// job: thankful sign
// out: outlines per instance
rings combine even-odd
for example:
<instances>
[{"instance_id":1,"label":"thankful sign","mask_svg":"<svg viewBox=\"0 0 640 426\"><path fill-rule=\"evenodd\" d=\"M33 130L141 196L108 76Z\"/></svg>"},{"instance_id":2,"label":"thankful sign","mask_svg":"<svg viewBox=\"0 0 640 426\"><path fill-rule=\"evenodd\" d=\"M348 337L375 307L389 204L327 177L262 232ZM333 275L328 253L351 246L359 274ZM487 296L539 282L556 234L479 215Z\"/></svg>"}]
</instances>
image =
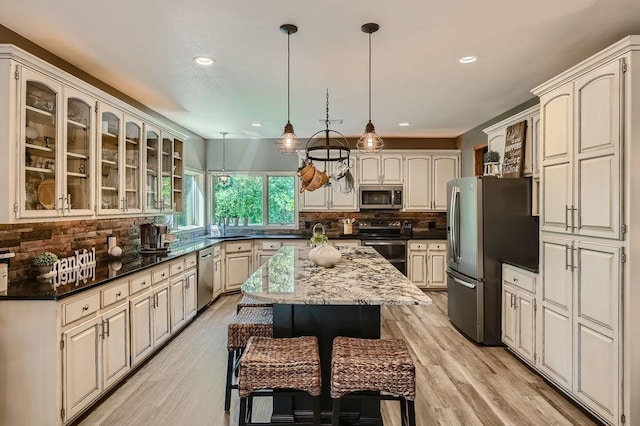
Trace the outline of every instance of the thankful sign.
<instances>
[{"instance_id":1,"label":"thankful sign","mask_svg":"<svg viewBox=\"0 0 640 426\"><path fill-rule=\"evenodd\" d=\"M522 121L507 128L505 146L503 166L503 177L521 177L522 173L523 164L522 160L524 155L526 129L527 121Z\"/></svg>"}]
</instances>

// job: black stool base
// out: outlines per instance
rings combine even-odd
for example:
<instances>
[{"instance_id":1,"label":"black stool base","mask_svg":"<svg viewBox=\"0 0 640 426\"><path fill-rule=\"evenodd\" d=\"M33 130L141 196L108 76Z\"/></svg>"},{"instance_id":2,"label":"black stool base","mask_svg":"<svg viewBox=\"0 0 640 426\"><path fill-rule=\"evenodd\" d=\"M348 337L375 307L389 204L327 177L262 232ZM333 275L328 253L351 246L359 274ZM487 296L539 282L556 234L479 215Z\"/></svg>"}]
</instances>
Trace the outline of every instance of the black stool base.
<instances>
[{"instance_id":1,"label":"black stool base","mask_svg":"<svg viewBox=\"0 0 640 426\"><path fill-rule=\"evenodd\" d=\"M320 414L320 396L312 396L303 391L289 390L278 390L276 395L281 396L305 395L311 398L313 402L313 422L285 422L253 423L251 422L253 402L254 397L274 396L274 392L271 390L263 390L251 393L249 396L240 398L239 423L239 426L285 426L298 425L319 426L321 425Z\"/></svg>"},{"instance_id":2,"label":"black stool base","mask_svg":"<svg viewBox=\"0 0 640 426\"><path fill-rule=\"evenodd\" d=\"M376 392L352 392L340 398L332 398L332 426L339 426L340 412L340 403L341 399L348 398L371 399L375 399L379 401L384 400L394 400L400 402L401 420L401 426L416 426L415 411L415 404L413 400L408 400L403 397L388 395L381 395Z\"/></svg>"}]
</instances>

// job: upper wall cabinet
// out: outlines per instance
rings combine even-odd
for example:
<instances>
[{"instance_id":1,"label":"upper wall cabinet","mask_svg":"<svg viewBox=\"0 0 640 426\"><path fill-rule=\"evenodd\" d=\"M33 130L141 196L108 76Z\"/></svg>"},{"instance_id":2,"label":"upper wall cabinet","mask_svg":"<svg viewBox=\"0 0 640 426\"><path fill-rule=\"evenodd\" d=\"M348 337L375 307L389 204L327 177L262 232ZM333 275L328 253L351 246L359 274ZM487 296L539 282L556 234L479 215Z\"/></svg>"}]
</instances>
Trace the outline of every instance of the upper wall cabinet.
<instances>
[{"instance_id":1,"label":"upper wall cabinet","mask_svg":"<svg viewBox=\"0 0 640 426\"><path fill-rule=\"evenodd\" d=\"M525 145L523 164L523 176L530 176L537 177L539 173L538 158L538 145L540 121L540 106L536 105L512 116L483 130L487 134L488 142L488 149L499 152L500 156L501 168L503 163L507 128L519 122L526 121Z\"/></svg>"},{"instance_id":2,"label":"upper wall cabinet","mask_svg":"<svg viewBox=\"0 0 640 426\"><path fill-rule=\"evenodd\" d=\"M542 162L542 202L541 225L542 230L589 236L619 239L621 235L621 148L621 128L622 124L621 103L622 82L621 77L623 60L617 60L583 75L579 78L541 96Z\"/></svg>"},{"instance_id":3,"label":"upper wall cabinet","mask_svg":"<svg viewBox=\"0 0 640 426\"><path fill-rule=\"evenodd\" d=\"M117 216L150 213L182 211L183 135L154 122L148 115L11 45L0 45L0 147L4 155L0 167L0 177L7 190L0 192L0 223L28 222L41 219L52 220L63 220L68 217ZM157 181L151 182L149 163L154 161L147 156L145 127L156 131L160 156L156 156ZM146 181L146 192L141 191Z\"/></svg>"},{"instance_id":4,"label":"upper wall cabinet","mask_svg":"<svg viewBox=\"0 0 640 426\"><path fill-rule=\"evenodd\" d=\"M447 182L460 176L459 168L460 154L446 153L429 154L417 154L405 155L405 178L404 211L414 210L419 211L431 210L442 211L447 211Z\"/></svg>"},{"instance_id":5,"label":"upper wall cabinet","mask_svg":"<svg viewBox=\"0 0 640 426\"><path fill-rule=\"evenodd\" d=\"M403 161L401 154L395 154L386 153L382 154L363 154L358 157L359 166L358 180L360 185L364 185L399 184L403 184L403 171L402 167Z\"/></svg>"}]
</instances>

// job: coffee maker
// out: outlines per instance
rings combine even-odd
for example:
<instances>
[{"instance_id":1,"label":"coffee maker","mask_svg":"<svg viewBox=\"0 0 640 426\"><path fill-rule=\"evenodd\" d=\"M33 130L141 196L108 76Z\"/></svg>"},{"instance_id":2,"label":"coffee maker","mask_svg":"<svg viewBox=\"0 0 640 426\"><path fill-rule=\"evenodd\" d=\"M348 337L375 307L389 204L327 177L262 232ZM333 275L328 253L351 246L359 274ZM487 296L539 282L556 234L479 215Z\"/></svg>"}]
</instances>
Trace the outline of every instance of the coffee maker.
<instances>
[{"instance_id":1,"label":"coffee maker","mask_svg":"<svg viewBox=\"0 0 640 426\"><path fill-rule=\"evenodd\" d=\"M165 247L164 238L168 230L167 224L153 223L141 223L140 228L141 246L140 253L145 254L159 254L166 253L170 250L167 244Z\"/></svg>"}]
</instances>

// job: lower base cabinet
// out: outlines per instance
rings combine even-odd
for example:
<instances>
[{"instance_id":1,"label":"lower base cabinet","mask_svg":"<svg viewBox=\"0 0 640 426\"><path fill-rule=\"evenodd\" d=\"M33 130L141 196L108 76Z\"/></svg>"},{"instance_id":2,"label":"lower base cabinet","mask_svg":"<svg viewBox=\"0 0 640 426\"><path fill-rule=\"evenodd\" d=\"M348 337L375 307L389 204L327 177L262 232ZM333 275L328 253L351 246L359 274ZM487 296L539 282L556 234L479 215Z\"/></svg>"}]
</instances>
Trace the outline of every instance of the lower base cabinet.
<instances>
[{"instance_id":1,"label":"lower base cabinet","mask_svg":"<svg viewBox=\"0 0 640 426\"><path fill-rule=\"evenodd\" d=\"M446 272L446 241L442 240L410 240L408 246L408 278L420 288L437 290L446 289L447 285Z\"/></svg>"},{"instance_id":2,"label":"lower base cabinet","mask_svg":"<svg viewBox=\"0 0 640 426\"><path fill-rule=\"evenodd\" d=\"M245 241L241 242L224 243L225 275L225 291L236 291L241 289L241 286L251 274L253 271L252 267L253 263L253 245L251 241Z\"/></svg>"}]
</instances>

